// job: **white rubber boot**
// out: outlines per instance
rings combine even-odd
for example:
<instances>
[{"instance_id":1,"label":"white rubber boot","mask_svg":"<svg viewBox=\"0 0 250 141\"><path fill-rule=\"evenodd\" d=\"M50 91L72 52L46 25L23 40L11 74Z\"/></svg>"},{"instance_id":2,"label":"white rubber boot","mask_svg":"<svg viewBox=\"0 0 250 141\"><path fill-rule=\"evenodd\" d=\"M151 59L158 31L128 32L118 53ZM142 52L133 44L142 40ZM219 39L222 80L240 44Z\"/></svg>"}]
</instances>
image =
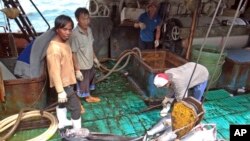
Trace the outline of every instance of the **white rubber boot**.
<instances>
[{"instance_id":1,"label":"white rubber boot","mask_svg":"<svg viewBox=\"0 0 250 141\"><path fill-rule=\"evenodd\" d=\"M78 140L76 139L80 140L82 138L83 138L87 137L90 133L90 131L86 128L81 128L81 116L79 119L75 120L72 119L73 125L73 129L67 129L65 134L67 139L70 140Z\"/></svg>"},{"instance_id":2,"label":"white rubber boot","mask_svg":"<svg viewBox=\"0 0 250 141\"><path fill-rule=\"evenodd\" d=\"M79 119L75 120L72 119L73 125L73 129L76 131L80 129L81 129L81 116Z\"/></svg>"},{"instance_id":3,"label":"white rubber boot","mask_svg":"<svg viewBox=\"0 0 250 141\"><path fill-rule=\"evenodd\" d=\"M61 129L67 126L72 126L73 125L72 121L67 119L67 109L65 108L59 108L57 105L56 109L56 113L59 124L58 122L58 128Z\"/></svg>"}]
</instances>

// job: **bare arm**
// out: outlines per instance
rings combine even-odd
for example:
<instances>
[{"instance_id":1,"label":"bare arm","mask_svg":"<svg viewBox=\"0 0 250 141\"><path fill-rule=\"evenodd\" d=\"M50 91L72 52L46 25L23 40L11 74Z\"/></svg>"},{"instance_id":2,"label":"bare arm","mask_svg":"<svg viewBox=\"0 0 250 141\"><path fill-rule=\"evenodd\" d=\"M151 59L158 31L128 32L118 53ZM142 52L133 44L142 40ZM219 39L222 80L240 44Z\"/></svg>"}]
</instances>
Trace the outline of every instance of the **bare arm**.
<instances>
[{"instance_id":1,"label":"bare arm","mask_svg":"<svg viewBox=\"0 0 250 141\"><path fill-rule=\"evenodd\" d=\"M73 53L72 51L72 57L75 71L80 70L79 64L77 58L76 53Z\"/></svg>"},{"instance_id":2,"label":"bare arm","mask_svg":"<svg viewBox=\"0 0 250 141\"><path fill-rule=\"evenodd\" d=\"M160 38L160 28L161 28L159 24L156 28L155 40L159 40Z\"/></svg>"},{"instance_id":3,"label":"bare arm","mask_svg":"<svg viewBox=\"0 0 250 141\"><path fill-rule=\"evenodd\" d=\"M146 28L146 25L145 24L141 22L138 22L133 25L135 26L133 27L142 29Z\"/></svg>"},{"instance_id":4,"label":"bare arm","mask_svg":"<svg viewBox=\"0 0 250 141\"><path fill-rule=\"evenodd\" d=\"M101 65L97 57L96 56L95 52L93 52L93 60L94 62L97 66L99 69L101 66Z\"/></svg>"},{"instance_id":5,"label":"bare arm","mask_svg":"<svg viewBox=\"0 0 250 141\"><path fill-rule=\"evenodd\" d=\"M139 22L135 23L134 24L135 29L136 28L140 28L139 23Z\"/></svg>"},{"instance_id":6,"label":"bare arm","mask_svg":"<svg viewBox=\"0 0 250 141\"><path fill-rule=\"evenodd\" d=\"M94 60L96 58L97 59L95 52L93 52L93 54Z\"/></svg>"}]
</instances>

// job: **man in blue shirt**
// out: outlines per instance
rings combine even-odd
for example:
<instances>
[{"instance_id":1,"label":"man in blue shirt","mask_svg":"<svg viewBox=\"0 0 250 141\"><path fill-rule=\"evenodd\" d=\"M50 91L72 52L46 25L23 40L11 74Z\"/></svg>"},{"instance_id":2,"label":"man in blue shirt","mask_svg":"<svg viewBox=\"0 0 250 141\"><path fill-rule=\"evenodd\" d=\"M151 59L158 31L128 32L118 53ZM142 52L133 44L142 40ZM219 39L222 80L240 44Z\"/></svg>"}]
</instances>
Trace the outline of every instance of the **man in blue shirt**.
<instances>
[{"instance_id":1,"label":"man in blue shirt","mask_svg":"<svg viewBox=\"0 0 250 141\"><path fill-rule=\"evenodd\" d=\"M141 14L139 18L139 22L134 24L135 29L136 28L140 28L140 34L139 45L140 49L152 49L155 47L156 49L159 45L160 31L160 27L161 19L157 12L158 12L158 8L157 10L158 5L157 2L152 0L147 6L147 10L145 13ZM156 29L156 33L155 31ZM155 36L154 34L155 32Z\"/></svg>"}]
</instances>

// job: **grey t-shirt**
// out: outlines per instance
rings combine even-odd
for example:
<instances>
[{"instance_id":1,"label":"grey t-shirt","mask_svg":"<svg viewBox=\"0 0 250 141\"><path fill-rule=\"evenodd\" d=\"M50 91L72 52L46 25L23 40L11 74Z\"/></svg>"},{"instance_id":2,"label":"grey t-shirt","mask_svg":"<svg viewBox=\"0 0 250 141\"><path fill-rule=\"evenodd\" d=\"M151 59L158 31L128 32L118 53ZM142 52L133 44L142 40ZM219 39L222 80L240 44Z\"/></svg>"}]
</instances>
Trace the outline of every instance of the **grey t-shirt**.
<instances>
[{"instance_id":1,"label":"grey t-shirt","mask_svg":"<svg viewBox=\"0 0 250 141\"><path fill-rule=\"evenodd\" d=\"M80 70L86 70L92 68L93 64L94 55L93 44L94 39L93 36L92 31L90 27L87 28L87 33L84 33L78 25L74 30L73 29L72 35L69 41L72 49L73 54L74 53L76 53L77 59L79 64Z\"/></svg>"},{"instance_id":2,"label":"grey t-shirt","mask_svg":"<svg viewBox=\"0 0 250 141\"><path fill-rule=\"evenodd\" d=\"M184 92L186 97L187 95L187 91L185 94L185 92L186 90L190 79L195 66L195 63L193 62L189 62L181 66L164 71L166 72L164 73L169 74L172 76L171 81L173 82L171 87L173 88L175 95L175 96L177 100L181 100L183 98L184 94ZM209 73L206 67L202 66L204 65L197 64L197 66L193 75L189 86L188 89L193 87L204 82L208 80L209 74Z\"/></svg>"}]
</instances>

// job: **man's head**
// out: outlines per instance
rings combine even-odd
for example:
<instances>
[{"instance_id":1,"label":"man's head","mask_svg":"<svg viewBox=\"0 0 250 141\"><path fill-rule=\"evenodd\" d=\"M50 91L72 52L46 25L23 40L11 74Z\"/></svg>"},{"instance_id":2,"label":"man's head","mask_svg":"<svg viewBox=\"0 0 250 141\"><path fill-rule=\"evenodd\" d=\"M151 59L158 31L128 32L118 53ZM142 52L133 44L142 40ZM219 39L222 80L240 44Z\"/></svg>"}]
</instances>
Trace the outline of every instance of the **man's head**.
<instances>
[{"instance_id":1,"label":"man's head","mask_svg":"<svg viewBox=\"0 0 250 141\"><path fill-rule=\"evenodd\" d=\"M158 7L158 4L157 0L150 0L147 5L147 8L152 7L150 6Z\"/></svg>"},{"instance_id":2,"label":"man's head","mask_svg":"<svg viewBox=\"0 0 250 141\"><path fill-rule=\"evenodd\" d=\"M150 13L148 14L152 17L156 15L155 14L157 13L158 6L158 2L155 0L150 0L146 7L148 12Z\"/></svg>"},{"instance_id":3,"label":"man's head","mask_svg":"<svg viewBox=\"0 0 250 141\"><path fill-rule=\"evenodd\" d=\"M63 15L58 15L60 16L56 17L54 24L54 29L58 37L63 41L67 41L69 38L72 32L73 27L74 29L74 24L72 20L69 16Z\"/></svg>"},{"instance_id":4,"label":"man's head","mask_svg":"<svg viewBox=\"0 0 250 141\"><path fill-rule=\"evenodd\" d=\"M163 73L159 73L155 76L154 81L154 85L157 87L162 87L168 84L169 82L169 76L167 74Z\"/></svg>"},{"instance_id":5,"label":"man's head","mask_svg":"<svg viewBox=\"0 0 250 141\"><path fill-rule=\"evenodd\" d=\"M80 7L75 11L75 16L79 26L83 29L87 29L87 28L89 25L90 21L89 12L86 8Z\"/></svg>"}]
</instances>

